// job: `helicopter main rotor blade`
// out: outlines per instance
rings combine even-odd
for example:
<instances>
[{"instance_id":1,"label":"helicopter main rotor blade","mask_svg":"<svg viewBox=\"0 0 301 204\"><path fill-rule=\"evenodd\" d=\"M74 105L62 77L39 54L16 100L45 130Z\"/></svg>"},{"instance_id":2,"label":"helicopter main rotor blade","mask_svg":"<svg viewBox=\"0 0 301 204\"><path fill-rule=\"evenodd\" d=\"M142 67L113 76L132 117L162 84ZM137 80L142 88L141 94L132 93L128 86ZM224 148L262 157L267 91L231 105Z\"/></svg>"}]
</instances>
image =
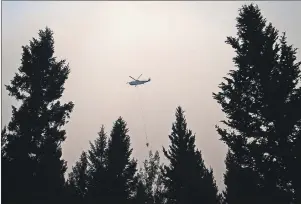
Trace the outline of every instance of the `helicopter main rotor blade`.
<instances>
[{"instance_id":1,"label":"helicopter main rotor blade","mask_svg":"<svg viewBox=\"0 0 301 204\"><path fill-rule=\"evenodd\" d=\"M128 76L131 78L136 81L136 79L132 78L134 77Z\"/></svg>"},{"instance_id":2,"label":"helicopter main rotor blade","mask_svg":"<svg viewBox=\"0 0 301 204\"><path fill-rule=\"evenodd\" d=\"M142 74L137 78L138 81L139 79L142 75Z\"/></svg>"}]
</instances>

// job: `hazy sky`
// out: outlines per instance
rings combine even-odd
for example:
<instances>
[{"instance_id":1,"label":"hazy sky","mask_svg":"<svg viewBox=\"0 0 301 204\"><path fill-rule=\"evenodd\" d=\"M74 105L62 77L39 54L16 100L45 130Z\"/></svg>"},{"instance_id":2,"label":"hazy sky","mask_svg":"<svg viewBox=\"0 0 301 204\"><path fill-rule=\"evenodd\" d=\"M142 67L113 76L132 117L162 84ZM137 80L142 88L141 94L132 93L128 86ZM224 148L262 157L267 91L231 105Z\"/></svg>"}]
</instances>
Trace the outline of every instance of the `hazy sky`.
<instances>
[{"instance_id":1,"label":"hazy sky","mask_svg":"<svg viewBox=\"0 0 301 204\"><path fill-rule=\"evenodd\" d=\"M89 147L89 142L95 139L102 123L106 126L106 131L110 132L114 121L120 116L125 119L129 127L134 156L141 161L147 157L144 123L141 118L142 108L148 136L153 150L160 150L169 144L168 135L171 131L171 126L175 119L174 113L177 106L181 105L186 112L188 126L196 135L196 145L201 150L206 164L214 169L214 174L220 188L223 188L223 173L225 169L224 162L226 147L220 140L214 127L224 116L218 104L212 98L212 92L218 91L218 85L229 70L233 68L232 58L234 54L232 48L224 43L227 36L236 34L235 19L243 2L186 2L182 1L172 2L107 2L103 1L95 2L7 2L2 2L2 126L8 123L11 115L11 105L13 101L8 95L4 87L12 78L21 62L21 45L27 45L32 37L37 37L38 30L48 26L54 31L55 45L55 55L60 59L64 58L69 62L71 71L63 97L64 101L72 101L76 104L67 127L67 139L63 146L63 156L68 162L69 169L79 157L81 152ZM301 30L300 26L301 14L301 2L274 2L258 2L265 17L281 32L286 31L289 43L301 49ZM129 76L138 77L141 73L144 78L152 77L152 82L138 88L128 86Z\"/></svg>"}]
</instances>

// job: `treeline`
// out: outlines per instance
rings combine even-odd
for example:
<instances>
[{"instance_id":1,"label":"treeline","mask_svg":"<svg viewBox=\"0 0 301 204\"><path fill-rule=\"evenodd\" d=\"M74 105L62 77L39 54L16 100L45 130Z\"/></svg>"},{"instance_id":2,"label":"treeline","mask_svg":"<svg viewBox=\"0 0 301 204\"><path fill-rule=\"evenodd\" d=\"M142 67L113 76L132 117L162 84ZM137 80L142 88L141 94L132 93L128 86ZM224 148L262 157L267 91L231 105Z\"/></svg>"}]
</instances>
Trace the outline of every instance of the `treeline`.
<instances>
[{"instance_id":1,"label":"treeline","mask_svg":"<svg viewBox=\"0 0 301 204\"><path fill-rule=\"evenodd\" d=\"M231 70L220 85L220 91L213 94L214 99L219 103L227 118L216 129L222 141L229 147L225 163L227 169L224 176L225 190L219 194L213 175L213 170L205 166L201 153L195 146L195 136L188 128L183 109L177 107L171 134L169 136L170 144L167 149L163 148L164 157L168 160L168 164L161 163L158 151L149 151L149 158L144 161L143 165L140 169L132 155L132 149L126 121L121 117L117 118L109 134L102 125L95 140L90 143L90 148L82 153L66 180L65 175L67 168L66 162L62 158L61 144L66 139L64 126L68 121L75 104L71 102L63 104L60 100L64 90L64 84L70 72L69 67L65 60L59 60L54 57L54 41L52 31L48 28L39 31L39 39L33 38L27 46L23 46L21 65L14 77L6 88L11 96L21 103L20 107L12 107L12 118L8 125L3 128L1 135L2 175L2 203L7 204L19 204L23 203L38 204L42 203L107 204L111 203L126 204L194 204L198 203L211 204L301 204L301 94L300 81L301 77L300 62L296 62L296 49L288 45L285 33L280 36L274 26L267 22L256 5L251 4L242 6L237 17L237 37L227 37L226 43L234 49L236 55L233 59L236 68Z\"/></svg>"}]
</instances>

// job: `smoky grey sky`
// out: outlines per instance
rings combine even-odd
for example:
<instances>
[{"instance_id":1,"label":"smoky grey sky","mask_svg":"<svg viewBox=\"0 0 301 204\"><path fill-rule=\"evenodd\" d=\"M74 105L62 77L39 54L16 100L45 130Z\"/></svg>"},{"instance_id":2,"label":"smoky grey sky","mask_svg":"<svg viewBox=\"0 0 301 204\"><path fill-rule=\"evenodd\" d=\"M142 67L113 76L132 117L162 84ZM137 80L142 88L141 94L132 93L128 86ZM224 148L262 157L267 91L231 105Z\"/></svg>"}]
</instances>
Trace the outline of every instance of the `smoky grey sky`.
<instances>
[{"instance_id":1,"label":"smoky grey sky","mask_svg":"<svg viewBox=\"0 0 301 204\"><path fill-rule=\"evenodd\" d=\"M48 26L54 31L55 45L55 55L60 59L66 59L70 66L71 72L65 86L63 101L72 101L76 104L67 127L67 139L63 146L63 156L68 162L69 169L79 157L81 152L89 147L89 142L95 139L102 123L106 128L106 132L110 132L114 121L121 115L128 124L133 149L133 156L141 161L146 158L147 154L144 126L145 123L149 141L153 150L162 150L162 146L168 147L169 141L168 136L171 131L171 126L175 119L174 113L177 106L181 105L186 112L188 126L196 135L196 145L201 150L207 166L211 166L220 189L223 188L224 159L227 148L220 140L214 126L224 117L220 107L212 98L212 92L218 91L218 85L229 70L233 68L232 58L234 54L232 48L224 43L226 36L236 35L235 20L239 9L244 2L198 2L170 1L121 2L98 1L92 2L41 2L14 2L4 1L2 7L2 127L7 124L11 116L11 105L16 103L8 95L3 85L9 83L20 64L22 45L27 45L32 37L37 37L38 30ZM281 32L286 31L289 43L301 49L301 30L300 26L301 14L301 2L258 2L264 16ZM126 84L130 79L129 75L136 77L143 73L142 78L152 77L152 82L138 88L131 87ZM163 154L160 158L165 161ZM297 57L300 61L300 52Z\"/></svg>"}]
</instances>

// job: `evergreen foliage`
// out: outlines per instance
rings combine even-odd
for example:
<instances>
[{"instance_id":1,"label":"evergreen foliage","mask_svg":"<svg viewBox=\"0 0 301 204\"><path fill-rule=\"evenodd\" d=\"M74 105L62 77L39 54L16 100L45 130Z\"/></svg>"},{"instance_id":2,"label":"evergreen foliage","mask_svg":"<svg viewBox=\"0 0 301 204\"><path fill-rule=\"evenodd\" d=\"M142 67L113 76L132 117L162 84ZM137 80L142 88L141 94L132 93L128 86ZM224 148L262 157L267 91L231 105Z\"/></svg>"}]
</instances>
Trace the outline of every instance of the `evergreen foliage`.
<instances>
[{"instance_id":1,"label":"evergreen foliage","mask_svg":"<svg viewBox=\"0 0 301 204\"><path fill-rule=\"evenodd\" d=\"M58 60L53 56L54 52L54 45L53 32L48 28L39 31L39 39L33 38L27 46L23 46L21 65L14 77L6 88L11 96L21 103L20 107L12 106L12 118L8 125L5 138L5 153L9 162L5 164L5 171L8 183L2 183L6 188L6 198L5 202L12 203L58 203L63 202L61 198L64 194L64 174L66 170L66 163L61 157L62 155L61 144L65 139L65 130L62 129L66 123L74 106L72 102L61 104L60 99L64 90L64 84L68 77L70 70L65 60Z\"/></svg>"},{"instance_id":2,"label":"evergreen foliage","mask_svg":"<svg viewBox=\"0 0 301 204\"><path fill-rule=\"evenodd\" d=\"M163 180L167 191L166 195L169 204L183 204L204 203L213 204L219 203L218 191L212 173L212 169L207 169L202 158L200 151L195 148L195 137L187 127L186 118L185 120L184 112L180 106L176 110L176 122L172 126L172 132L169 137L171 142L168 151L163 148L164 154L171 164L167 165L164 165L163 172Z\"/></svg>"},{"instance_id":3,"label":"evergreen foliage","mask_svg":"<svg viewBox=\"0 0 301 204\"><path fill-rule=\"evenodd\" d=\"M224 82L220 83L220 91L213 96L221 106L228 119L222 122L227 128L216 127L221 136L221 140L225 142L229 148L226 164L228 169L225 176L226 192L226 199L228 203L300 203L301 144L301 99L300 76L300 62L296 62L296 49L288 45L285 33L279 37L278 32L272 24L267 22L262 15L260 9L256 6L252 4L241 7L237 21L237 37L228 37L226 42L235 50L236 55L233 59L236 69L230 71Z\"/></svg>"}]
</instances>

